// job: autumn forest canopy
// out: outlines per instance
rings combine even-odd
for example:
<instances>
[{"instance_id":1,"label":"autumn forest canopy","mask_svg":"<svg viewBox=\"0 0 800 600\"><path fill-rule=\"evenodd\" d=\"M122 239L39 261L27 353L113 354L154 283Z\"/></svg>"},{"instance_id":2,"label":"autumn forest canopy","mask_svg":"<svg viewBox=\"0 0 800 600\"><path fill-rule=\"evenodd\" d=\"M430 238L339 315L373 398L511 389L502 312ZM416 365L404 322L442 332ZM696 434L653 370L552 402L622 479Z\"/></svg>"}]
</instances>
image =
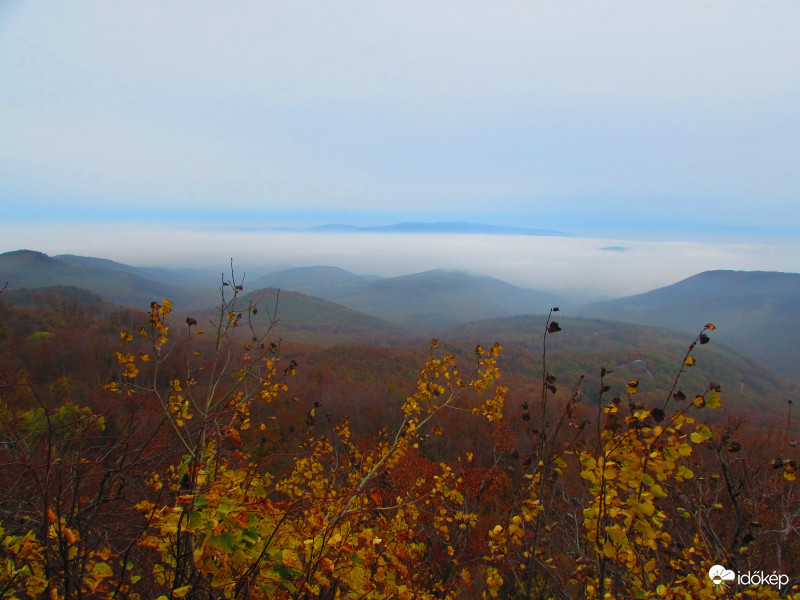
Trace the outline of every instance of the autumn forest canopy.
<instances>
[{"instance_id":1,"label":"autumn forest canopy","mask_svg":"<svg viewBox=\"0 0 800 600\"><path fill-rule=\"evenodd\" d=\"M0 598L69 599L276 598L280 599L589 598L800 598L800 504L796 477L800 434L795 409L798 275L710 271L641 296L584 306L559 305L553 295L465 274L433 271L403 278L371 279L327 268L290 270L250 280L234 268L206 285L169 273L79 257L54 257L22 250L0 258L0 352Z\"/></svg>"}]
</instances>

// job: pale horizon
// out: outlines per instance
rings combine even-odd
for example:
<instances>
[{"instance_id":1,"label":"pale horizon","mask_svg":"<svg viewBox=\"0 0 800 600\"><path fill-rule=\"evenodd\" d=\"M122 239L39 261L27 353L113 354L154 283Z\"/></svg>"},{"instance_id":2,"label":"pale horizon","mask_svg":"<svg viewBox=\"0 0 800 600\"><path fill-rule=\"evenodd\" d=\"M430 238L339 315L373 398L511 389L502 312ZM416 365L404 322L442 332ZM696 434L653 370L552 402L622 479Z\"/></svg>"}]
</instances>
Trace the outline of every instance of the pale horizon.
<instances>
[{"instance_id":1,"label":"pale horizon","mask_svg":"<svg viewBox=\"0 0 800 600\"><path fill-rule=\"evenodd\" d=\"M620 295L642 291L712 268L800 272L800 35L800 4L787 0L764 3L668 3L510 1L502 4L409 1L401 4L256 2L168 4L152 1L110 3L92 0L65 3L31 2L0 4L0 252L21 248L107 257L130 264L217 265L234 258L246 265L254 253L276 265L331 264L359 273L396 274L441 267L465 269L533 288L545 280L557 289ZM284 231L337 223L374 227L409 221L460 221L563 232L563 237L520 239L515 236L416 238L317 237Z\"/></svg>"}]
</instances>

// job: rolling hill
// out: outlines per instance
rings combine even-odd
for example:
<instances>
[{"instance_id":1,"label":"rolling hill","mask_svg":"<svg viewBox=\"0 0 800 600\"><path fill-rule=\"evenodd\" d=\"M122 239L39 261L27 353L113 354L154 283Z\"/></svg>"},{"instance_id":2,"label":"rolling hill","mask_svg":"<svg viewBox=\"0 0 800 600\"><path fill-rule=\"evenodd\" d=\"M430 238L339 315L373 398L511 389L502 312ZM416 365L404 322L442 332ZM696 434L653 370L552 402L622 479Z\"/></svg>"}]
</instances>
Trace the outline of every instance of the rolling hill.
<instances>
[{"instance_id":1,"label":"rolling hill","mask_svg":"<svg viewBox=\"0 0 800 600\"><path fill-rule=\"evenodd\" d=\"M68 254L62 254L51 257L67 264L87 267L100 268L127 273L153 281L195 290L205 290L219 282L219 274L210 270L183 268L172 269L148 267L137 267L102 258L86 257Z\"/></svg>"},{"instance_id":2,"label":"rolling hill","mask_svg":"<svg viewBox=\"0 0 800 600\"><path fill-rule=\"evenodd\" d=\"M548 370L558 377L560 387L571 389L583 374L586 378L582 388L587 401L595 402L599 391L599 373L601 366L614 372L605 379L612 387L612 392L625 398L625 383L633 379L640 380L638 399L663 404L689 345L701 330L702 325L689 335L661 328L594 319L562 317L560 313L553 313L563 331L548 336ZM678 385L692 399L695 393L703 393L712 381L720 384L725 403L717 418L746 413L769 415L772 420L786 419L787 401L799 398L800 385L768 369L737 350L721 343L716 329L710 333L711 343L695 347L696 366L687 368ZM541 349L546 317L530 315L468 323L440 332L440 339L453 346L469 348L478 343L500 342L505 348L503 355L507 370L530 385L529 392L535 396L541 383Z\"/></svg>"},{"instance_id":3,"label":"rolling hill","mask_svg":"<svg viewBox=\"0 0 800 600\"><path fill-rule=\"evenodd\" d=\"M764 364L788 377L800 380L800 275L791 273L748 271L719 271L704 272L671 285L638 295L590 304L574 311L582 316L658 326L691 333L707 322L713 322L717 327L715 338Z\"/></svg>"},{"instance_id":4,"label":"rolling hill","mask_svg":"<svg viewBox=\"0 0 800 600\"><path fill-rule=\"evenodd\" d=\"M0 254L0 285L8 284L8 289L35 288L64 285L86 289L101 296L106 300L120 304L143 309L147 308L151 301L167 297L177 304L188 306L196 304L197 298L192 293L181 287L148 279L132 273L103 267L67 263L42 253L28 250L21 250Z\"/></svg>"},{"instance_id":5,"label":"rolling hill","mask_svg":"<svg viewBox=\"0 0 800 600\"><path fill-rule=\"evenodd\" d=\"M460 271L436 270L391 278L373 278L356 275L335 267L314 267L288 270L259 278L255 284L302 291L371 315L396 321L421 334L432 334L439 328L480 318L507 316L540 311L559 301L556 295L521 288L491 277L471 275Z\"/></svg>"},{"instance_id":6,"label":"rolling hill","mask_svg":"<svg viewBox=\"0 0 800 600\"><path fill-rule=\"evenodd\" d=\"M354 274L341 268L328 266L312 266L288 269L265 275L254 280L251 285L257 288L263 288L268 287L299 292L328 300L341 297L360 290L370 281L381 278Z\"/></svg>"},{"instance_id":7,"label":"rolling hill","mask_svg":"<svg viewBox=\"0 0 800 600\"><path fill-rule=\"evenodd\" d=\"M277 324L274 331L276 336L298 342L322 346L357 344L376 345L396 344L407 338L409 332L399 324L353 310L347 307L297 292L268 288L250 292L242 296L240 308L246 307L250 303L258 309L259 320L263 323L268 316L277 314Z\"/></svg>"}]
</instances>

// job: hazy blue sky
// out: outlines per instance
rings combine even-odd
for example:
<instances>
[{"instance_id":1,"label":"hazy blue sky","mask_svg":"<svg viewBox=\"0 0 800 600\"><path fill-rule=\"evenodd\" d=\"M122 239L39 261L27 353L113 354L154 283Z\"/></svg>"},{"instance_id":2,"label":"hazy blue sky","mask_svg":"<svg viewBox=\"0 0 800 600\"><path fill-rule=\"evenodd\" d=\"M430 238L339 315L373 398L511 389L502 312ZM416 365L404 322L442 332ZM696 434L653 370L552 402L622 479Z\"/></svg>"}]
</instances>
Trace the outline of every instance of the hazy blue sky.
<instances>
[{"instance_id":1,"label":"hazy blue sky","mask_svg":"<svg viewBox=\"0 0 800 600\"><path fill-rule=\"evenodd\" d=\"M653 256L662 258L661 280L710 268L800 269L800 3L794 1L436 1L241 2L89 1L0 1L0 251L24 247L52 252L93 253L137 264L165 263L159 256L172 255L184 263L217 259L210 253L268 256L273 263L313 262L368 251L360 272L413 271L436 262L437 243L430 236L414 238L404 264L405 241L346 237L264 236L271 227L304 227L328 223L385 224L403 221L455 220L561 230L571 237L560 241L491 239L478 258L471 238L446 241L438 251L444 266L477 265L502 272L501 260L518 264L517 281L532 277L530 261L563 257L571 278L601 261L619 274L641 272L653 279ZM688 265L675 244L679 243L697 261ZM148 240L158 230L158 257ZM624 253L599 248L625 246Z\"/></svg>"}]
</instances>

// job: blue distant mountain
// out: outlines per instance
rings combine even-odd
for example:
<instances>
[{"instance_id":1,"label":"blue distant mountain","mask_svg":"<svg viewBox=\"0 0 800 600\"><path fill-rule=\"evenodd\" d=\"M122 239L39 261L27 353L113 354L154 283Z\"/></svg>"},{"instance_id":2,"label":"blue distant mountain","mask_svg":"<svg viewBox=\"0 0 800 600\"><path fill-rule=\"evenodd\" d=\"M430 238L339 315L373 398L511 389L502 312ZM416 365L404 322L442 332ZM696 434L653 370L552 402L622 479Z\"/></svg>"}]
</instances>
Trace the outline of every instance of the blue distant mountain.
<instances>
[{"instance_id":1,"label":"blue distant mountain","mask_svg":"<svg viewBox=\"0 0 800 600\"><path fill-rule=\"evenodd\" d=\"M469 234L547 236L564 236L568 234L560 231L544 229L535 229L520 227L500 226L463 222L404 222L391 225L371 226L357 226L341 224L329 224L311 228L310 231L321 232L348 233L409 233L444 234Z\"/></svg>"}]
</instances>

